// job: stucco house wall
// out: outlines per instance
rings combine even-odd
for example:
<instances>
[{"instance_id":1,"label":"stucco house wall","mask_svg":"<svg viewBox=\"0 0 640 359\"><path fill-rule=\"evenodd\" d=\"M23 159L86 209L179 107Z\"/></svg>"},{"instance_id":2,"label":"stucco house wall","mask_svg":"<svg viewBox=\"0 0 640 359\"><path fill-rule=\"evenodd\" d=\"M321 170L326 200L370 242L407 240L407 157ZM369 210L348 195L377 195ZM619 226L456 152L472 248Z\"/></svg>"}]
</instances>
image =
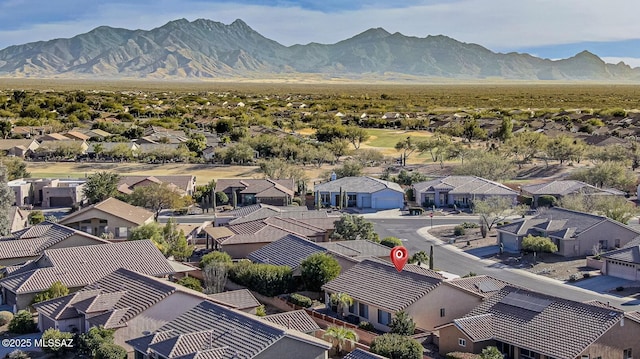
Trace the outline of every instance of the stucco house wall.
<instances>
[{"instance_id":1,"label":"stucco house wall","mask_svg":"<svg viewBox=\"0 0 640 359\"><path fill-rule=\"evenodd\" d=\"M623 358L623 351L631 348L633 357L636 358L640 352L640 340L637 339L640 337L640 324L629 319L625 318L605 333L595 342L591 345L581 354L583 358L586 354L591 358L601 357L603 359L618 359Z\"/></svg>"},{"instance_id":2,"label":"stucco house wall","mask_svg":"<svg viewBox=\"0 0 640 359\"><path fill-rule=\"evenodd\" d=\"M475 307L481 303L481 299L475 295L442 283L416 302L407 308L406 312L414 319L417 327L431 331L437 327L451 322L455 319L464 316ZM441 316L441 309L444 309L444 316Z\"/></svg>"},{"instance_id":3,"label":"stucco house wall","mask_svg":"<svg viewBox=\"0 0 640 359\"><path fill-rule=\"evenodd\" d=\"M101 236L104 233L111 233L114 238L127 238L132 229L137 228L138 224L102 211L93 209L74 217L71 222L63 220L60 223L72 228L97 236ZM153 216L150 216L145 222L145 224L153 222ZM116 228L121 228L117 232ZM122 230L123 227L127 230ZM100 221L106 221L106 223Z\"/></svg>"},{"instance_id":4,"label":"stucco house wall","mask_svg":"<svg viewBox=\"0 0 640 359\"><path fill-rule=\"evenodd\" d=\"M490 346L495 346L495 341L492 340L475 343L454 325L450 325L439 329L439 353L442 355L452 352L466 352L480 354L483 348ZM465 346L460 346L460 338L465 341Z\"/></svg>"},{"instance_id":5,"label":"stucco house wall","mask_svg":"<svg viewBox=\"0 0 640 359\"><path fill-rule=\"evenodd\" d=\"M296 358L313 359L328 359L328 351L315 345L305 343L299 340L295 340L290 338L284 337L253 358L258 359L276 359L296 357Z\"/></svg>"}]
</instances>

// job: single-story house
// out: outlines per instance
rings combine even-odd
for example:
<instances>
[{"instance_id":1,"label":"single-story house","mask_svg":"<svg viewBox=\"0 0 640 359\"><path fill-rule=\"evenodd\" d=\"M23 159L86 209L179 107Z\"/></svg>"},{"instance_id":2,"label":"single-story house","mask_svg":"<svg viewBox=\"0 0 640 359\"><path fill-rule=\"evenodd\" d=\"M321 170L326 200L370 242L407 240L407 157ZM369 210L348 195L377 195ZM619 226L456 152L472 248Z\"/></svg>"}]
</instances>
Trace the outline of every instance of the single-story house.
<instances>
[{"instance_id":1,"label":"single-story house","mask_svg":"<svg viewBox=\"0 0 640 359\"><path fill-rule=\"evenodd\" d=\"M340 206L340 193L344 192L344 202L342 207L350 207L368 209L398 209L404 207L404 192L399 184L370 177L361 176L363 177L344 177L320 184L314 185L315 199L323 206Z\"/></svg>"},{"instance_id":2,"label":"single-story house","mask_svg":"<svg viewBox=\"0 0 640 359\"><path fill-rule=\"evenodd\" d=\"M228 224L239 224L245 222L271 217L286 218L290 218L322 228L331 232L334 228L334 222L340 219L340 215L336 215L326 210L310 210L305 206L273 206L260 203L252 205L241 207L228 211L219 212L216 214L215 225L220 226Z\"/></svg>"},{"instance_id":3,"label":"single-story house","mask_svg":"<svg viewBox=\"0 0 640 359\"><path fill-rule=\"evenodd\" d=\"M208 298L215 302L237 310L239 310L251 314L256 314L257 308L262 305L248 289L240 289L238 290L227 291L208 295Z\"/></svg>"},{"instance_id":4,"label":"single-story house","mask_svg":"<svg viewBox=\"0 0 640 359\"><path fill-rule=\"evenodd\" d=\"M0 152L8 156L12 156L19 157L23 158L34 152L40 145L35 139L0 139Z\"/></svg>"},{"instance_id":5,"label":"single-story house","mask_svg":"<svg viewBox=\"0 0 640 359\"><path fill-rule=\"evenodd\" d=\"M154 332L126 342L136 351L135 357L141 359L164 358L238 358L272 359L290 357L293 352L298 359L326 359L331 346L328 342L300 332L294 329L290 329L252 315L209 302L204 302L164 325Z\"/></svg>"},{"instance_id":6,"label":"single-story house","mask_svg":"<svg viewBox=\"0 0 640 359\"><path fill-rule=\"evenodd\" d=\"M318 253L325 253L326 249L313 242L298 235L290 234L266 245L255 251L248 254L247 259L259 263L289 266L293 271L293 275L297 276L301 275L300 270L300 264L307 258L313 254Z\"/></svg>"},{"instance_id":7,"label":"single-story house","mask_svg":"<svg viewBox=\"0 0 640 359\"><path fill-rule=\"evenodd\" d=\"M582 303L545 295L510 286L506 286L465 315L439 327L439 350L442 355L452 352L466 352L480 354L483 349L489 346L495 346L508 358L570 359L583 358L601 358L605 359L630 358L640 349L640 318L636 315L628 313L602 303Z\"/></svg>"},{"instance_id":8,"label":"single-story house","mask_svg":"<svg viewBox=\"0 0 640 359\"><path fill-rule=\"evenodd\" d=\"M90 138L90 136L78 131L68 131L67 133L63 134L63 135L69 139L73 140L84 141L88 141Z\"/></svg>"},{"instance_id":9,"label":"single-story house","mask_svg":"<svg viewBox=\"0 0 640 359\"><path fill-rule=\"evenodd\" d=\"M603 274L619 278L635 281L640 281L640 236L626 245L622 248L614 250L601 254L601 258L604 262L601 270Z\"/></svg>"},{"instance_id":10,"label":"single-story house","mask_svg":"<svg viewBox=\"0 0 640 359\"><path fill-rule=\"evenodd\" d=\"M87 179L17 179L8 182L9 187L14 191L15 197L15 206L35 205L39 205L44 208L59 207L69 207L73 205L82 203L85 199L83 189Z\"/></svg>"},{"instance_id":11,"label":"single-story house","mask_svg":"<svg viewBox=\"0 0 640 359\"><path fill-rule=\"evenodd\" d=\"M139 176L128 175L124 176L120 176L120 180L118 184L118 190L123 193L130 194L136 187L154 184L166 183L186 194L193 195L196 185L196 177L191 175L179 175L157 176Z\"/></svg>"},{"instance_id":12,"label":"single-story house","mask_svg":"<svg viewBox=\"0 0 640 359\"><path fill-rule=\"evenodd\" d=\"M154 221L154 213L143 208L134 206L114 198L108 198L106 200L84 208L70 214L61 219L59 223L63 224L75 229L98 236L107 234L112 238L117 240L126 239L132 229Z\"/></svg>"},{"instance_id":13,"label":"single-story house","mask_svg":"<svg viewBox=\"0 0 640 359\"><path fill-rule=\"evenodd\" d=\"M208 299L206 295L177 284L122 268L120 268L90 284L75 293L36 304L34 308L38 314L38 330L43 331L52 328L67 332L86 333L90 328L99 326L114 330L114 342L132 353L133 349L125 341L138 337L142 332L155 330Z\"/></svg>"},{"instance_id":14,"label":"single-story house","mask_svg":"<svg viewBox=\"0 0 640 359\"><path fill-rule=\"evenodd\" d=\"M0 289L2 293L2 304L10 305L16 310L24 309L29 305L35 295L49 288L54 282L59 281L72 292L76 291L118 269L123 268L158 277L166 277L174 274L175 270L164 256L149 239L116 243L44 250L46 251L38 258L21 266L5 267L6 276L0 280Z\"/></svg>"},{"instance_id":15,"label":"single-story house","mask_svg":"<svg viewBox=\"0 0 640 359\"><path fill-rule=\"evenodd\" d=\"M404 311L416 322L416 327L430 331L434 330L437 326L445 324L466 313L506 284L490 277L482 277L469 279L465 278L460 282L447 282L442 274L414 265L406 265L400 273L390 263L377 260L365 259L322 287L325 292L325 302L334 312L337 308L331 303L330 297L332 293L345 293L352 297L354 302L344 314L354 316L358 322L363 321L370 322L377 330L390 331L389 325L396 312Z\"/></svg>"},{"instance_id":16,"label":"single-story house","mask_svg":"<svg viewBox=\"0 0 640 359\"><path fill-rule=\"evenodd\" d=\"M259 203L267 204L277 206L286 206L290 205L297 189L294 179L219 179L216 183L215 192L224 192L228 197L231 204L235 193L236 205L241 206L253 205Z\"/></svg>"},{"instance_id":17,"label":"single-story house","mask_svg":"<svg viewBox=\"0 0 640 359\"><path fill-rule=\"evenodd\" d=\"M615 189L599 188L580 181L572 180L556 180L551 182L545 183L522 186L521 188L522 194L533 197L533 206L538 207L538 199L542 196L553 196L556 200L568 195L575 195L580 194L590 196L599 196L603 195L608 196L625 196L626 193Z\"/></svg>"},{"instance_id":18,"label":"single-story house","mask_svg":"<svg viewBox=\"0 0 640 359\"><path fill-rule=\"evenodd\" d=\"M602 216L555 207L548 209L533 217L497 227L498 235L497 240L505 252L517 253L522 250L521 244L523 238L529 235L548 237L555 243L558 248L557 254L567 257L573 257L591 255L595 246L599 246L604 250L622 247L640 235L640 232L626 225Z\"/></svg>"},{"instance_id":19,"label":"single-story house","mask_svg":"<svg viewBox=\"0 0 640 359\"><path fill-rule=\"evenodd\" d=\"M443 207L456 205L458 207L470 207L474 200L482 200L492 197L499 197L508 198L512 203L516 203L518 194L517 192L499 183L475 176L448 176L445 177L413 184L414 195L417 202L423 206L428 207L434 206L439 207Z\"/></svg>"},{"instance_id":20,"label":"single-story house","mask_svg":"<svg viewBox=\"0 0 640 359\"><path fill-rule=\"evenodd\" d=\"M104 244L108 244L109 242L89 234L55 223L45 221L41 223L12 232L9 236L0 237L0 267L19 265L31 260L35 260L43 254L45 250L52 249Z\"/></svg>"},{"instance_id":21,"label":"single-story house","mask_svg":"<svg viewBox=\"0 0 640 359\"><path fill-rule=\"evenodd\" d=\"M297 224L296 220L284 218L270 217L269 218L257 220L221 227L208 226L203 229L207 235L207 243L211 237L214 249L225 251L234 258L246 258L250 253L259 249L268 244L290 235L295 235L303 237L313 241L318 241L325 240L328 236L324 230L301 222Z\"/></svg>"}]
</instances>

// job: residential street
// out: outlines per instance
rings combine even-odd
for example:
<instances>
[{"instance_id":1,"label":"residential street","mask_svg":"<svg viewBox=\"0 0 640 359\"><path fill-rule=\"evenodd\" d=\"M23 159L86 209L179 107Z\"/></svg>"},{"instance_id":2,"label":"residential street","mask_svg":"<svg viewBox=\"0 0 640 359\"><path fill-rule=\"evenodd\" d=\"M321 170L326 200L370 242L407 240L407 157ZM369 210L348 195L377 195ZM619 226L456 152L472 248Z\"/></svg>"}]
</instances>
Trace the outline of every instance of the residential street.
<instances>
[{"instance_id":1,"label":"residential street","mask_svg":"<svg viewBox=\"0 0 640 359\"><path fill-rule=\"evenodd\" d=\"M483 260L463 252L453 246L445 244L429 235L427 231L431 224L431 219L427 217L383 218L376 218L371 215L368 219L374 223L375 227L381 238L392 236L407 240L403 244L411 254L422 250L428 253L431 245L434 245L434 260L435 268L462 276L470 272L489 275L502 280L539 292L578 301L598 300L603 302L607 302L626 311L640 310L640 300L631 300L610 295L601 294L565 284L558 281L517 269L507 268L500 264L496 264L491 261ZM470 220L470 218L449 216L450 217L433 217L433 225L455 224Z\"/></svg>"}]
</instances>

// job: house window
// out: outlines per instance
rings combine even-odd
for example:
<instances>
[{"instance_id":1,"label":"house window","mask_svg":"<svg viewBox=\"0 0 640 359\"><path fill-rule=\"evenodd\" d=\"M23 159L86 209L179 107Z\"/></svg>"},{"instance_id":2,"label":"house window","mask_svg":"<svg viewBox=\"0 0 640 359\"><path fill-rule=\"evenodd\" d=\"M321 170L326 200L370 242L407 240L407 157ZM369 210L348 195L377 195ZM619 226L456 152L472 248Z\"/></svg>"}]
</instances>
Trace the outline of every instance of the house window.
<instances>
[{"instance_id":1,"label":"house window","mask_svg":"<svg viewBox=\"0 0 640 359\"><path fill-rule=\"evenodd\" d=\"M524 349L520 349L520 358L523 359L535 359L535 355L536 353L532 351Z\"/></svg>"},{"instance_id":2,"label":"house window","mask_svg":"<svg viewBox=\"0 0 640 359\"><path fill-rule=\"evenodd\" d=\"M356 311L356 305L354 301L353 301L351 305L350 305L348 309L349 313L356 314L357 314Z\"/></svg>"},{"instance_id":3,"label":"house window","mask_svg":"<svg viewBox=\"0 0 640 359\"><path fill-rule=\"evenodd\" d=\"M445 317L445 308L441 308L440 311L440 317Z\"/></svg>"},{"instance_id":4,"label":"house window","mask_svg":"<svg viewBox=\"0 0 640 359\"><path fill-rule=\"evenodd\" d=\"M363 318L368 319L368 307L366 304L360 303L359 304L359 316Z\"/></svg>"},{"instance_id":5,"label":"house window","mask_svg":"<svg viewBox=\"0 0 640 359\"><path fill-rule=\"evenodd\" d=\"M464 347L466 347L466 340L462 338L459 338L458 341L459 346Z\"/></svg>"},{"instance_id":6,"label":"house window","mask_svg":"<svg viewBox=\"0 0 640 359\"><path fill-rule=\"evenodd\" d=\"M391 313L379 309L378 312L378 323L388 326L391 322Z\"/></svg>"},{"instance_id":7,"label":"house window","mask_svg":"<svg viewBox=\"0 0 640 359\"><path fill-rule=\"evenodd\" d=\"M626 349L624 349L623 354L623 359L632 359L632 349L630 348Z\"/></svg>"},{"instance_id":8,"label":"house window","mask_svg":"<svg viewBox=\"0 0 640 359\"><path fill-rule=\"evenodd\" d=\"M115 230L115 236L119 238L128 236L128 231L127 227L116 227Z\"/></svg>"}]
</instances>

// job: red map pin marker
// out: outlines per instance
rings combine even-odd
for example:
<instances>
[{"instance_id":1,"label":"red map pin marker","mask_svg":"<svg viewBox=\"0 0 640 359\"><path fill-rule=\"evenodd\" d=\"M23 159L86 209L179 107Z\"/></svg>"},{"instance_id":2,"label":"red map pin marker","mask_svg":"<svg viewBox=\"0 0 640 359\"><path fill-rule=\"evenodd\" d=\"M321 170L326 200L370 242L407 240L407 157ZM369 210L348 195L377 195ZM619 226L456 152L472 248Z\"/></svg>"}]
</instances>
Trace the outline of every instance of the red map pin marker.
<instances>
[{"instance_id":1,"label":"red map pin marker","mask_svg":"<svg viewBox=\"0 0 640 359\"><path fill-rule=\"evenodd\" d=\"M408 252L406 248L402 246L397 246L393 248L392 249L390 253L391 260L398 272L401 272L403 269L408 260Z\"/></svg>"}]
</instances>

